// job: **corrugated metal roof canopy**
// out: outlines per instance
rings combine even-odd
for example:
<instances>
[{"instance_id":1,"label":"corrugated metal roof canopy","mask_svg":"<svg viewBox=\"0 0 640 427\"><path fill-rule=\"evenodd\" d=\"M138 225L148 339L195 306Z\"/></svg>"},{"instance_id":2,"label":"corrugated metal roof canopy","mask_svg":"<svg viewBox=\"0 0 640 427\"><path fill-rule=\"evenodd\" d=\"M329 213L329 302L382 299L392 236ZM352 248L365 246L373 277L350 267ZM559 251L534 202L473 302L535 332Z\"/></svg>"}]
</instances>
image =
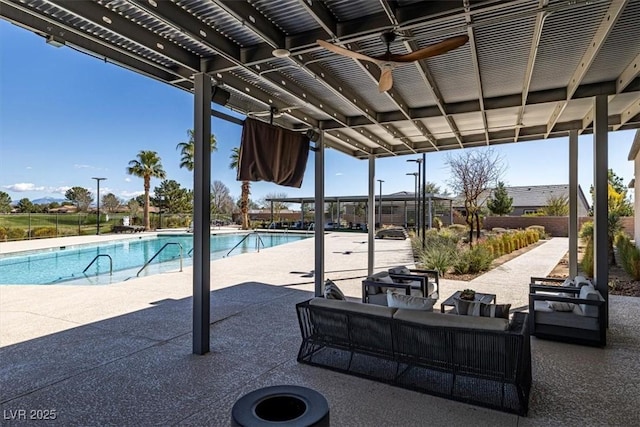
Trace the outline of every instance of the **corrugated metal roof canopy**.
<instances>
[{"instance_id":1,"label":"corrugated metal roof canopy","mask_svg":"<svg viewBox=\"0 0 640 427\"><path fill-rule=\"evenodd\" d=\"M65 43L187 91L193 91L193 73L207 72L218 85L231 93L227 107L249 115L275 108L284 114L274 120L285 127L325 129L327 145L356 157L388 156L563 136L571 129L590 133L593 116L591 96L609 95L609 123L611 130L640 128L640 0L578 0L450 1L326 0L268 0L236 1L214 0L0 0L1 17L60 43ZM315 39L323 39L372 56L386 51L379 34L390 29L401 35L391 46L392 53L408 53L451 36L469 35L469 43L449 53L396 68L393 89L379 94L377 84L380 72L372 63L339 56L319 47ZM292 54L287 58L273 57L272 50L286 47Z\"/></svg>"}]
</instances>

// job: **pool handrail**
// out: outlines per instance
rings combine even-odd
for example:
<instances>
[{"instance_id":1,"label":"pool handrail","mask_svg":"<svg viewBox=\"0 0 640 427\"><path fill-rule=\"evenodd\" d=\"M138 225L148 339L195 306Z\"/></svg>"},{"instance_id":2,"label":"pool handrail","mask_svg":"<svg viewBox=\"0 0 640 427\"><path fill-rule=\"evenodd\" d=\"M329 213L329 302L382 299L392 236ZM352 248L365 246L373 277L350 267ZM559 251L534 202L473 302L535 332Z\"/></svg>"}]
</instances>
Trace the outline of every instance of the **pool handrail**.
<instances>
[{"instance_id":1,"label":"pool handrail","mask_svg":"<svg viewBox=\"0 0 640 427\"><path fill-rule=\"evenodd\" d=\"M93 259L82 272L84 274L93 264L97 260L101 257L106 257L109 259L110 265L110 270L109 274L112 275L113 267L113 262L112 257L108 254L97 254Z\"/></svg>"},{"instance_id":2,"label":"pool handrail","mask_svg":"<svg viewBox=\"0 0 640 427\"><path fill-rule=\"evenodd\" d=\"M177 242L167 242L142 266L138 272L137 271L136 277L139 277L139 275L157 256L167 247L171 245L176 245L179 247L180 251L180 272L184 271L183 270L183 248L181 244Z\"/></svg>"},{"instance_id":3,"label":"pool handrail","mask_svg":"<svg viewBox=\"0 0 640 427\"><path fill-rule=\"evenodd\" d=\"M256 240L256 248L258 253L260 249L260 245L261 243L264 249L265 245L260 236L258 232L254 230L254 231L247 234L232 248L230 249L224 257L230 256L228 255L248 238L253 235L256 235L257 239Z\"/></svg>"}]
</instances>

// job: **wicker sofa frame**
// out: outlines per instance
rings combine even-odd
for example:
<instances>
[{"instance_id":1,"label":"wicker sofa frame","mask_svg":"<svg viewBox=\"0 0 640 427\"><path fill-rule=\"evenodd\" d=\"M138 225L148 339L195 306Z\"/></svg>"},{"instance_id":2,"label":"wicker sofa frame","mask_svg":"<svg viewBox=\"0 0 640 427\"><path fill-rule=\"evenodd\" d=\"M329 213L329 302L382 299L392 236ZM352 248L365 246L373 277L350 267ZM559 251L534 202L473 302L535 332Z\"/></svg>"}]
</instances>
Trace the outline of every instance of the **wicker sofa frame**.
<instances>
[{"instance_id":1,"label":"wicker sofa frame","mask_svg":"<svg viewBox=\"0 0 640 427\"><path fill-rule=\"evenodd\" d=\"M526 313L515 313L506 331L435 326L429 326L378 315L310 304L310 300L297 304L297 313L302 335L302 343L297 357L298 362L342 372L441 397L526 416L532 379L530 341Z\"/></svg>"}]
</instances>

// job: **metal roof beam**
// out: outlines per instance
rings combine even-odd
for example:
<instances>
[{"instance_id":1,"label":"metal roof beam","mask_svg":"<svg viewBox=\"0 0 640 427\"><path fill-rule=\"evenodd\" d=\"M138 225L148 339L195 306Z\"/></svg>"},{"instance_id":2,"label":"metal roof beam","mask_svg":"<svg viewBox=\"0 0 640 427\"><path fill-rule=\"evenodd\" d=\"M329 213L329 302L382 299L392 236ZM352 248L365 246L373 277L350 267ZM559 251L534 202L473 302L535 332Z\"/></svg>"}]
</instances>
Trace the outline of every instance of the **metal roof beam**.
<instances>
[{"instance_id":1,"label":"metal roof beam","mask_svg":"<svg viewBox=\"0 0 640 427\"><path fill-rule=\"evenodd\" d=\"M274 48L286 48L285 35L269 20L259 11L253 7L246 1L213 0L214 3L228 14L232 16L256 34L260 36L263 40Z\"/></svg>"},{"instance_id":2,"label":"metal roof beam","mask_svg":"<svg viewBox=\"0 0 640 427\"><path fill-rule=\"evenodd\" d=\"M518 112L515 127L515 142L517 142L524 114L531 82L539 45L545 20L549 13L543 10L548 6L549 0L538 0L538 7L542 10L536 14L536 20L534 26L530 50L527 65L523 81L523 87L521 105Z\"/></svg>"},{"instance_id":3,"label":"metal roof beam","mask_svg":"<svg viewBox=\"0 0 640 427\"><path fill-rule=\"evenodd\" d=\"M628 2L628 0L612 0L608 10L597 28L596 32L570 78L567 87L567 99L558 103L553 112L547 124L547 130L545 138L550 134L567 105L567 101L571 99L577 90L607 38Z\"/></svg>"},{"instance_id":4,"label":"metal roof beam","mask_svg":"<svg viewBox=\"0 0 640 427\"><path fill-rule=\"evenodd\" d=\"M221 57L220 59L221 65L227 66L231 64L235 66L241 59L241 50L239 46L227 38L223 36L217 31L182 8L169 1L157 1L152 4L147 0L129 0L130 3L143 10L147 13L175 28L195 40L200 41L211 48L214 47Z\"/></svg>"},{"instance_id":5,"label":"metal roof beam","mask_svg":"<svg viewBox=\"0 0 640 427\"><path fill-rule=\"evenodd\" d=\"M621 119L619 124L614 125L613 130L618 130L620 129L633 118L640 114L640 96L630 104L620 115Z\"/></svg>"},{"instance_id":6,"label":"metal roof beam","mask_svg":"<svg viewBox=\"0 0 640 427\"><path fill-rule=\"evenodd\" d=\"M640 52L627 66L620 75L616 82L616 94L621 92L630 85L630 84L636 77L640 76Z\"/></svg>"},{"instance_id":7,"label":"metal roof beam","mask_svg":"<svg viewBox=\"0 0 640 427\"><path fill-rule=\"evenodd\" d=\"M489 145L488 125L484 103L484 92L482 86L482 81L475 37L474 30L472 26L473 20L470 11L470 4L469 0L464 0L463 2L465 14L465 20L467 24L467 31L469 38L469 42L471 50L473 63L474 67L476 82L478 90L478 98L483 124L485 130L486 144Z\"/></svg>"},{"instance_id":8,"label":"metal roof beam","mask_svg":"<svg viewBox=\"0 0 640 427\"><path fill-rule=\"evenodd\" d=\"M298 0L298 3L307 10L307 12L311 15L327 34L333 37L337 34L338 29L338 25L336 20L332 13L327 9L324 3L317 1L309 2L305 0Z\"/></svg>"},{"instance_id":9,"label":"metal roof beam","mask_svg":"<svg viewBox=\"0 0 640 427\"><path fill-rule=\"evenodd\" d=\"M91 36L78 29L59 23L49 16L38 16L28 6L20 4L12 4L3 0L0 15L12 22L36 32L49 35L56 35L63 39L67 44L91 55L96 55L107 62L112 63L163 82L188 91L192 90L193 84L190 79L192 71L183 67L168 68L155 62L138 57L126 49L114 45L96 36Z\"/></svg>"},{"instance_id":10,"label":"metal roof beam","mask_svg":"<svg viewBox=\"0 0 640 427\"><path fill-rule=\"evenodd\" d=\"M192 70L199 73L200 58L175 44L171 41L163 37L157 35L117 13L94 2L81 2L73 0L49 0L51 3L92 23L107 30L126 38L135 43L142 46L158 55L163 56Z\"/></svg>"},{"instance_id":11,"label":"metal roof beam","mask_svg":"<svg viewBox=\"0 0 640 427\"><path fill-rule=\"evenodd\" d=\"M640 74L640 52L625 68L616 81L616 93L619 93L630 85L633 80ZM583 126L580 133L590 126L593 120L593 109L592 107L583 119ZM628 115L631 111L628 108L623 115L623 123L616 128L614 126L614 130L618 130L625 123L633 117ZM631 106L633 106L632 102Z\"/></svg>"},{"instance_id":12,"label":"metal roof beam","mask_svg":"<svg viewBox=\"0 0 640 427\"><path fill-rule=\"evenodd\" d=\"M616 95L616 80L605 82L593 83L582 85L577 89L572 99L582 99L600 95ZM566 99L566 88L557 88L530 92L527 99L527 105L535 105L562 101ZM496 110L520 106L522 94L513 94L490 98L485 98L484 103L486 111ZM479 108L479 100L473 100L454 103L445 103L444 108L450 115L478 112ZM441 110L436 106L409 108L411 120L423 119L441 116ZM378 113L377 118L380 123L384 123L402 120L404 116L398 111ZM347 119L351 128L371 124L362 116L352 116ZM628 93L640 91L640 76L629 84L622 93ZM320 121L325 123L327 129L332 128L331 124Z\"/></svg>"},{"instance_id":13,"label":"metal roof beam","mask_svg":"<svg viewBox=\"0 0 640 427\"><path fill-rule=\"evenodd\" d=\"M318 11L316 16L322 20L321 28L284 36L284 47L290 50L294 54L309 53L320 49L315 42L318 38L323 40L330 31L344 43L353 43L379 37L380 31L393 29L404 30L410 30L421 26L427 23L433 24L451 19L456 16L461 15L462 10L458 3L452 1L422 2L412 5L395 7L396 16L400 17L397 25L391 24L387 12L382 12L364 17L340 22L335 21L335 31L329 15L322 11L322 2L313 1L311 7L313 11ZM515 0L508 2L495 0L479 1L474 0L470 3L474 6L470 12L472 15L516 4L529 2L531 0ZM261 45L256 48L252 45L245 48L253 52L245 65L256 65L272 60L270 52ZM238 18L249 13L252 8L241 1L216 0L219 4L224 2L224 7L234 11ZM218 69L216 64L211 71L217 72L229 71L226 64L222 64ZM274 34L264 34L274 42L279 38ZM234 6L235 3L243 4L242 8L250 11L243 14L238 6ZM308 0L302 0L307 8Z\"/></svg>"}]
</instances>

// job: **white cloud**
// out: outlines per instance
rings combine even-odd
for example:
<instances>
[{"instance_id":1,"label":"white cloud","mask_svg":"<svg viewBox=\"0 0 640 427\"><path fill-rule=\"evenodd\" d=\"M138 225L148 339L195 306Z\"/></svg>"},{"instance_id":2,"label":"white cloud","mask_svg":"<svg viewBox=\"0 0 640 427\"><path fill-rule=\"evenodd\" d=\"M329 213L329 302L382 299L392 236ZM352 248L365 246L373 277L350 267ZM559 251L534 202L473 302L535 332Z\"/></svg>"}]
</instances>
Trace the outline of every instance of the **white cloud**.
<instances>
[{"instance_id":1,"label":"white cloud","mask_svg":"<svg viewBox=\"0 0 640 427\"><path fill-rule=\"evenodd\" d=\"M131 182L131 178L127 177L123 180L125 180L125 182Z\"/></svg>"},{"instance_id":2,"label":"white cloud","mask_svg":"<svg viewBox=\"0 0 640 427\"><path fill-rule=\"evenodd\" d=\"M140 195L144 194L144 191L129 191L125 190L121 192L120 193L120 197L127 199L134 198Z\"/></svg>"},{"instance_id":3,"label":"white cloud","mask_svg":"<svg viewBox=\"0 0 640 427\"><path fill-rule=\"evenodd\" d=\"M36 184L30 183L15 183L17 184L13 184L4 186L4 188L8 189L15 192L24 192L37 191L41 191L45 190L45 187L39 186L34 185Z\"/></svg>"},{"instance_id":4,"label":"white cloud","mask_svg":"<svg viewBox=\"0 0 640 427\"><path fill-rule=\"evenodd\" d=\"M67 186L62 186L60 187L51 187L49 188L49 192L53 193L60 194L64 195L71 187Z\"/></svg>"},{"instance_id":5,"label":"white cloud","mask_svg":"<svg viewBox=\"0 0 640 427\"><path fill-rule=\"evenodd\" d=\"M96 169L93 166L80 164L73 164L74 168L79 169Z\"/></svg>"},{"instance_id":6,"label":"white cloud","mask_svg":"<svg viewBox=\"0 0 640 427\"><path fill-rule=\"evenodd\" d=\"M340 172L339 172L334 175L336 176L341 176L344 174Z\"/></svg>"},{"instance_id":7,"label":"white cloud","mask_svg":"<svg viewBox=\"0 0 640 427\"><path fill-rule=\"evenodd\" d=\"M27 170L31 170L33 168L31 166L27 166L26 168Z\"/></svg>"}]
</instances>

